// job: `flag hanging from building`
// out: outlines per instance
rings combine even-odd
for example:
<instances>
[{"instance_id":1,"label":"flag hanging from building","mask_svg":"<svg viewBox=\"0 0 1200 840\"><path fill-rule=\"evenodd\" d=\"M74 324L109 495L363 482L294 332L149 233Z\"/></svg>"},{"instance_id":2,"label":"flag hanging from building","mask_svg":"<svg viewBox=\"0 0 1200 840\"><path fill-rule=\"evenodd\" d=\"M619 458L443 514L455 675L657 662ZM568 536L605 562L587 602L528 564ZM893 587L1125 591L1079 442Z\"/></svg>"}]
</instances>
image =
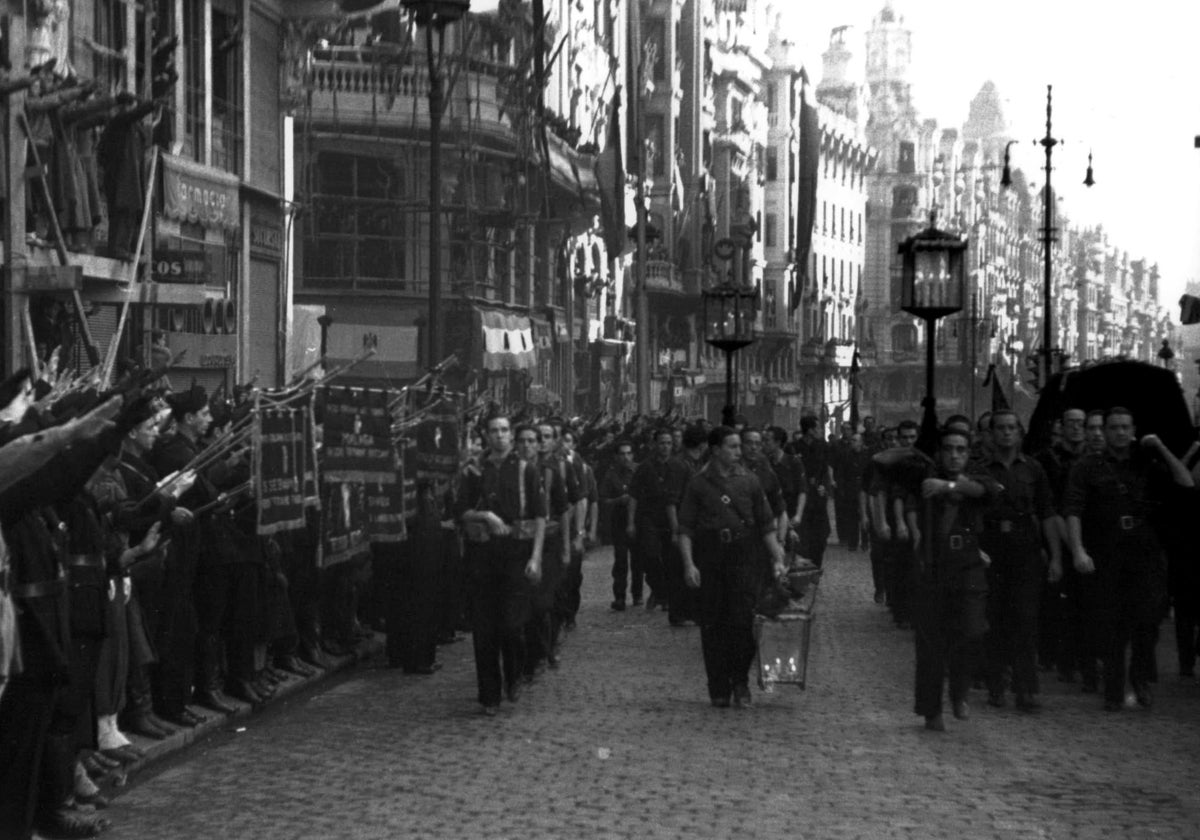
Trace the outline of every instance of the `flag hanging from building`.
<instances>
[{"instance_id":1,"label":"flag hanging from building","mask_svg":"<svg viewBox=\"0 0 1200 840\"><path fill-rule=\"evenodd\" d=\"M1010 403L1002 388L1000 382L1000 378L996 370L996 365L993 363L989 365L983 384L986 387L991 384L991 411L994 413L998 411L1005 411L1010 409Z\"/></svg>"},{"instance_id":2,"label":"flag hanging from building","mask_svg":"<svg viewBox=\"0 0 1200 840\"><path fill-rule=\"evenodd\" d=\"M620 103L622 88L618 85L612 98L605 148L597 155L594 169L600 192L603 232L606 250L610 259L621 255L628 243L628 231L625 213L625 169L620 126Z\"/></svg>"},{"instance_id":3,"label":"flag hanging from building","mask_svg":"<svg viewBox=\"0 0 1200 840\"><path fill-rule=\"evenodd\" d=\"M800 141L799 146L797 204L795 239L795 262L798 279L791 303L792 312L798 307L804 289L810 281L809 268L814 224L816 220L817 195L819 176L820 140L820 128L819 115L815 105L809 103L807 93L807 78L802 72Z\"/></svg>"}]
</instances>

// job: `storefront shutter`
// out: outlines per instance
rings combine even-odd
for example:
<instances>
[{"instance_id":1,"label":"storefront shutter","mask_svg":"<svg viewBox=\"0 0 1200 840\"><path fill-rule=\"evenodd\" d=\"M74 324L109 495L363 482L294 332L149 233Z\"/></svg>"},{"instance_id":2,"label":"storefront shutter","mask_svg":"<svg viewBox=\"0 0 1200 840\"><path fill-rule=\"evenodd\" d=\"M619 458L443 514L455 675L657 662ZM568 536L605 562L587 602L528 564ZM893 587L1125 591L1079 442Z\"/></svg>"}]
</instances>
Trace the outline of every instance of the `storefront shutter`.
<instances>
[{"instance_id":1,"label":"storefront shutter","mask_svg":"<svg viewBox=\"0 0 1200 840\"><path fill-rule=\"evenodd\" d=\"M257 384L261 387L274 387L278 385L277 376L279 344L279 265L278 261L251 258L247 304L249 308L246 320L248 335L249 359L245 369L248 373L248 378L258 372Z\"/></svg>"}]
</instances>

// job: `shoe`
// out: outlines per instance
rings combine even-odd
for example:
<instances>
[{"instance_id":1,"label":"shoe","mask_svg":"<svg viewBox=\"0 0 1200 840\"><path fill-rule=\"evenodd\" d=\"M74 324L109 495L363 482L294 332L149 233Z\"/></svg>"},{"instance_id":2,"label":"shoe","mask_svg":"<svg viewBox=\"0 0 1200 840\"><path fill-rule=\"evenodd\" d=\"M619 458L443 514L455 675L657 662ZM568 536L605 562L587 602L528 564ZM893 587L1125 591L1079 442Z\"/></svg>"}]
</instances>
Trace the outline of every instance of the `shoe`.
<instances>
[{"instance_id":1,"label":"shoe","mask_svg":"<svg viewBox=\"0 0 1200 840\"><path fill-rule=\"evenodd\" d=\"M632 607L638 607L643 605L643 599L640 597L634 597L632 600Z\"/></svg>"},{"instance_id":2,"label":"shoe","mask_svg":"<svg viewBox=\"0 0 1200 840\"><path fill-rule=\"evenodd\" d=\"M749 708L752 704L752 696L748 685L738 685L733 688L732 705L737 708Z\"/></svg>"},{"instance_id":3,"label":"shoe","mask_svg":"<svg viewBox=\"0 0 1200 840\"><path fill-rule=\"evenodd\" d=\"M1024 713L1036 713L1042 709L1041 703L1032 695L1022 694L1018 694L1015 701L1015 705L1016 709Z\"/></svg>"},{"instance_id":4,"label":"shoe","mask_svg":"<svg viewBox=\"0 0 1200 840\"><path fill-rule=\"evenodd\" d=\"M1196 676L1194 670L1180 670L1179 677L1180 681L1191 681L1195 680Z\"/></svg>"},{"instance_id":5,"label":"shoe","mask_svg":"<svg viewBox=\"0 0 1200 840\"><path fill-rule=\"evenodd\" d=\"M1083 677L1081 688L1081 693L1090 694L1098 693L1099 687L1098 678L1094 677Z\"/></svg>"},{"instance_id":6,"label":"shoe","mask_svg":"<svg viewBox=\"0 0 1200 840\"><path fill-rule=\"evenodd\" d=\"M230 696L237 700L249 703L252 707L256 707L264 705L266 701L255 689L251 683L243 679L239 679L230 681Z\"/></svg>"},{"instance_id":7,"label":"shoe","mask_svg":"<svg viewBox=\"0 0 1200 840\"><path fill-rule=\"evenodd\" d=\"M669 617L669 625L672 627L684 627L688 624L687 620L681 618L673 617Z\"/></svg>"},{"instance_id":8,"label":"shoe","mask_svg":"<svg viewBox=\"0 0 1200 840\"><path fill-rule=\"evenodd\" d=\"M499 710L498 706L494 705L482 705L482 713L487 717L496 717Z\"/></svg>"},{"instance_id":9,"label":"shoe","mask_svg":"<svg viewBox=\"0 0 1200 840\"><path fill-rule=\"evenodd\" d=\"M409 668L403 668L404 674L419 675L431 675L442 669L442 663L435 662L428 665Z\"/></svg>"},{"instance_id":10,"label":"shoe","mask_svg":"<svg viewBox=\"0 0 1200 840\"><path fill-rule=\"evenodd\" d=\"M277 691L277 687L261 676L257 676L250 681L250 687L262 698L263 702L267 702L273 698Z\"/></svg>"},{"instance_id":11,"label":"shoe","mask_svg":"<svg viewBox=\"0 0 1200 840\"><path fill-rule=\"evenodd\" d=\"M945 726L942 714L940 712L934 715L927 715L925 718L925 729L930 731L941 732L945 732Z\"/></svg>"},{"instance_id":12,"label":"shoe","mask_svg":"<svg viewBox=\"0 0 1200 840\"><path fill-rule=\"evenodd\" d=\"M171 732L161 728L155 724L150 713L142 712L131 716L123 728L128 732L155 740L165 740Z\"/></svg>"},{"instance_id":13,"label":"shoe","mask_svg":"<svg viewBox=\"0 0 1200 840\"><path fill-rule=\"evenodd\" d=\"M77 804L87 805L97 809L105 809L110 805L109 801L97 788L94 793L84 794L77 792L73 793L73 798Z\"/></svg>"},{"instance_id":14,"label":"shoe","mask_svg":"<svg viewBox=\"0 0 1200 840\"><path fill-rule=\"evenodd\" d=\"M196 703L201 706L224 715L232 714L238 710L223 693L217 689L209 689L201 691L197 691L195 698Z\"/></svg>"},{"instance_id":15,"label":"shoe","mask_svg":"<svg viewBox=\"0 0 1200 840\"><path fill-rule=\"evenodd\" d=\"M560 664L558 656L553 653L547 655L546 664L548 669L553 670L558 670Z\"/></svg>"},{"instance_id":16,"label":"shoe","mask_svg":"<svg viewBox=\"0 0 1200 840\"><path fill-rule=\"evenodd\" d=\"M99 750L101 755L117 762L122 765L128 765L136 763L145 757L145 753L131 745L127 745L119 747Z\"/></svg>"},{"instance_id":17,"label":"shoe","mask_svg":"<svg viewBox=\"0 0 1200 840\"><path fill-rule=\"evenodd\" d=\"M285 672L304 678L308 678L314 676L315 672L312 667L303 662L299 657L294 654L288 654L276 658L276 666Z\"/></svg>"},{"instance_id":18,"label":"shoe","mask_svg":"<svg viewBox=\"0 0 1200 840\"><path fill-rule=\"evenodd\" d=\"M101 751L93 751L88 755L97 765L105 771L111 771L121 768L122 762L118 759L105 756Z\"/></svg>"},{"instance_id":19,"label":"shoe","mask_svg":"<svg viewBox=\"0 0 1200 840\"><path fill-rule=\"evenodd\" d=\"M89 838L97 836L111 827L111 822L106 818L90 814L86 814L65 806L57 809L37 821L36 831L40 836L48 838Z\"/></svg>"},{"instance_id":20,"label":"shoe","mask_svg":"<svg viewBox=\"0 0 1200 840\"><path fill-rule=\"evenodd\" d=\"M201 725L208 722L209 716L200 712L196 711L189 707L185 707L182 714L185 719L192 721L191 726Z\"/></svg>"},{"instance_id":21,"label":"shoe","mask_svg":"<svg viewBox=\"0 0 1200 840\"><path fill-rule=\"evenodd\" d=\"M904 620L895 621L895 625L898 630L907 630L911 629L911 622Z\"/></svg>"},{"instance_id":22,"label":"shoe","mask_svg":"<svg viewBox=\"0 0 1200 840\"><path fill-rule=\"evenodd\" d=\"M1068 672L1060 671L1058 675L1058 682L1069 684L1075 682L1075 674L1072 672Z\"/></svg>"},{"instance_id":23,"label":"shoe","mask_svg":"<svg viewBox=\"0 0 1200 840\"><path fill-rule=\"evenodd\" d=\"M86 755L79 760L90 779L101 779L111 772L111 768L101 765L93 755Z\"/></svg>"},{"instance_id":24,"label":"shoe","mask_svg":"<svg viewBox=\"0 0 1200 840\"><path fill-rule=\"evenodd\" d=\"M164 732L169 737L177 731L175 727L161 718L153 712L149 712L148 717L149 721L157 728Z\"/></svg>"},{"instance_id":25,"label":"shoe","mask_svg":"<svg viewBox=\"0 0 1200 840\"><path fill-rule=\"evenodd\" d=\"M714 697L710 699L712 705L717 708L729 708L731 705L731 701L729 697Z\"/></svg>"},{"instance_id":26,"label":"shoe","mask_svg":"<svg viewBox=\"0 0 1200 840\"><path fill-rule=\"evenodd\" d=\"M506 692L507 699L511 702L517 702L523 692L524 684L520 681L515 681L510 683Z\"/></svg>"},{"instance_id":27,"label":"shoe","mask_svg":"<svg viewBox=\"0 0 1200 840\"><path fill-rule=\"evenodd\" d=\"M647 597L645 604L645 608L648 612L654 610L657 605L657 601L655 596L652 594Z\"/></svg>"},{"instance_id":28,"label":"shoe","mask_svg":"<svg viewBox=\"0 0 1200 840\"><path fill-rule=\"evenodd\" d=\"M1120 712L1123 710L1124 706L1123 702L1114 700L1105 700L1103 706L1104 710L1108 712Z\"/></svg>"},{"instance_id":29,"label":"shoe","mask_svg":"<svg viewBox=\"0 0 1200 840\"><path fill-rule=\"evenodd\" d=\"M1151 687L1148 683L1139 683L1134 686L1135 695L1137 704L1149 710L1153 705L1153 693Z\"/></svg>"},{"instance_id":30,"label":"shoe","mask_svg":"<svg viewBox=\"0 0 1200 840\"><path fill-rule=\"evenodd\" d=\"M618 612L625 611L626 605L623 600L614 600L610 605L610 610ZM635 604L636 607L636 601Z\"/></svg>"},{"instance_id":31,"label":"shoe","mask_svg":"<svg viewBox=\"0 0 1200 840\"><path fill-rule=\"evenodd\" d=\"M965 721L969 719L969 710L967 702L964 700L958 700L953 703L953 714L954 718L961 721Z\"/></svg>"},{"instance_id":32,"label":"shoe","mask_svg":"<svg viewBox=\"0 0 1200 840\"><path fill-rule=\"evenodd\" d=\"M304 663L313 668L323 670L329 666L322 652L319 647L315 646L303 647L298 653L298 658Z\"/></svg>"},{"instance_id":33,"label":"shoe","mask_svg":"<svg viewBox=\"0 0 1200 840\"><path fill-rule=\"evenodd\" d=\"M997 708L1004 708L1006 704L1005 694L1001 691L989 691L987 701L987 705Z\"/></svg>"},{"instance_id":34,"label":"shoe","mask_svg":"<svg viewBox=\"0 0 1200 840\"><path fill-rule=\"evenodd\" d=\"M574 631L577 626L575 619L572 618L567 620L563 625L563 629L568 632Z\"/></svg>"},{"instance_id":35,"label":"shoe","mask_svg":"<svg viewBox=\"0 0 1200 840\"><path fill-rule=\"evenodd\" d=\"M886 599L885 591L881 590L875 590L873 598L875 604L884 604Z\"/></svg>"}]
</instances>

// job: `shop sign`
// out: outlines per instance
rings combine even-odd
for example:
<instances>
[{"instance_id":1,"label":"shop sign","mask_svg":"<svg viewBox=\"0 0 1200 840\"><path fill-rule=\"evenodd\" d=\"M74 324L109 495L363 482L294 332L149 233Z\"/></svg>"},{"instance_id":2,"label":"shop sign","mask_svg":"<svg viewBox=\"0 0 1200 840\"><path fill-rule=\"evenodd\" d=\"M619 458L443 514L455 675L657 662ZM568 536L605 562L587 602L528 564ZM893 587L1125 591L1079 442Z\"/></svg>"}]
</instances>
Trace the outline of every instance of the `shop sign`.
<instances>
[{"instance_id":1,"label":"shop sign","mask_svg":"<svg viewBox=\"0 0 1200 840\"><path fill-rule=\"evenodd\" d=\"M240 210L237 177L172 155L163 155L164 167L163 178L164 212L167 217L210 227L237 229L240 225Z\"/></svg>"},{"instance_id":2,"label":"shop sign","mask_svg":"<svg viewBox=\"0 0 1200 840\"><path fill-rule=\"evenodd\" d=\"M161 283L177 283L204 284L209 276L209 257L204 251L186 251L170 249L155 249L151 274L153 281Z\"/></svg>"},{"instance_id":3,"label":"shop sign","mask_svg":"<svg viewBox=\"0 0 1200 840\"><path fill-rule=\"evenodd\" d=\"M252 223L250 230L250 243L252 248L277 254L282 252L282 232L278 224L272 224Z\"/></svg>"}]
</instances>

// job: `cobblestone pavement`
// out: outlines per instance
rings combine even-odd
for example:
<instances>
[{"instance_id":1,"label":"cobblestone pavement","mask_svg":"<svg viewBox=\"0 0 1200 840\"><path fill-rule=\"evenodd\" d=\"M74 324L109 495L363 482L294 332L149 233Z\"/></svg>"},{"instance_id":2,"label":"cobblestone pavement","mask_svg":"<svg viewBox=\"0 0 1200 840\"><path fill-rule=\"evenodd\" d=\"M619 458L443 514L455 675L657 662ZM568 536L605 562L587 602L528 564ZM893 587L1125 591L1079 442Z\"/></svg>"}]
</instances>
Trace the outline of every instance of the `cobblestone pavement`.
<instances>
[{"instance_id":1,"label":"cobblestone pavement","mask_svg":"<svg viewBox=\"0 0 1200 840\"><path fill-rule=\"evenodd\" d=\"M911 710L913 651L910 633L893 629L883 608L872 603L867 556L833 547L826 559L806 692L791 686L756 694L752 709L713 709L706 700L697 628L669 628L664 612L608 611L610 552L594 551L585 562L585 601L577 629L567 638L561 670L545 676L492 720L478 713L469 640L441 648L445 669L429 678L364 665L263 713L237 719L225 731L134 777L110 807L114 838L491 838L867 838L1191 838L1200 836L1200 687L1175 681L1173 635L1165 624L1159 655L1163 673L1154 710L1104 713L1097 697L1047 678L1041 715L988 708L977 691L967 723L947 717L948 733L928 733Z\"/></svg>"}]
</instances>

